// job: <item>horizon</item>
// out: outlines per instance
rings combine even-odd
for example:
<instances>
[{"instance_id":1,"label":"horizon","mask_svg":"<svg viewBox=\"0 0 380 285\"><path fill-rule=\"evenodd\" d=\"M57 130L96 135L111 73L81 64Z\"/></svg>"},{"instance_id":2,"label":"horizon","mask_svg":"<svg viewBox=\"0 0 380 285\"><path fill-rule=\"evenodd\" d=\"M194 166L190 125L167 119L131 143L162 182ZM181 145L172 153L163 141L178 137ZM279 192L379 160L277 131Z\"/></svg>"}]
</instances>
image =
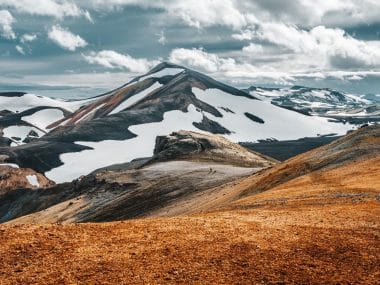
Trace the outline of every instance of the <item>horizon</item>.
<instances>
[{"instance_id":1,"label":"horizon","mask_svg":"<svg viewBox=\"0 0 380 285\"><path fill-rule=\"evenodd\" d=\"M299 0L295 1L239 1L229 0L217 1L147 1L117 0L70 1L40 0L35 2L0 0L0 91L30 91L54 97L79 98L108 91L149 70L161 61L168 61L196 70L227 84L241 89L251 86L274 87L287 87L297 85L315 88L328 88L353 94L379 94L380 62L380 4L372 1L332 1L328 2Z\"/></svg>"}]
</instances>

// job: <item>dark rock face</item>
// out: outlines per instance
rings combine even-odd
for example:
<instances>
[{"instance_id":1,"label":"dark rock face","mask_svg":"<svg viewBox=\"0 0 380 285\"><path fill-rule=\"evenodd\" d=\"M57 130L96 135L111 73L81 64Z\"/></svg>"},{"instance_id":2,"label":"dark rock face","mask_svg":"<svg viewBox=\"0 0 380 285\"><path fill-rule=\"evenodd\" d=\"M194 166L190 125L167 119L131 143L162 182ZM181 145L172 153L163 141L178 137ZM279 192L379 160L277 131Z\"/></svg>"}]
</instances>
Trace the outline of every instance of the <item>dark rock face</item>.
<instances>
[{"instance_id":1,"label":"dark rock face","mask_svg":"<svg viewBox=\"0 0 380 285\"><path fill-rule=\"evenodd\" d=\"M264 120L250 113L246 113L248 112L244 113L246 117L253 121L258 123L263 124L265 123Z\"/></svg>"},{"instance_id":2,"label":"dark rock face","mask_svg":"<svg viewBox=\"0 0 380 285\"><path fill-rule=\"evenodd\" d=\"M6 147L10 146L12 141L8 138L2 137L0 137L0 147Z\"/></svg>"},{"instance_id":3,"label":"dark rock face","mask_svg":"<svg viewBox=\"0 0 380 285\"><path fill-rule=\"evenodd\" d=\"M31 130L28 135L28 136L39 137L38 133L37 133L33 130Z\"/></svg>"},{"instance_id":4,"label":"dark rock face","mask_svg":"<svg viewBox=\"0 0 380 285\"><path fill-rule=\"evenodd\" d=\"M218 123L214 121L209 119L208 117L204 115L202 120L200 123L194 122L193 125L199 129L205 131L215 134L231 134L231 132L227 129L222 126Z\"/></svg>"},{"instance_id":5,"label":"dark rock face","mask_svg":"<svg viewBox=\"0 0 380 285\"><path fill-rule=\"evenodd\" d=\"M25 92L0 92L0 96L7 97L20 97L26 94Z\"/></svg>"}]
</instances>

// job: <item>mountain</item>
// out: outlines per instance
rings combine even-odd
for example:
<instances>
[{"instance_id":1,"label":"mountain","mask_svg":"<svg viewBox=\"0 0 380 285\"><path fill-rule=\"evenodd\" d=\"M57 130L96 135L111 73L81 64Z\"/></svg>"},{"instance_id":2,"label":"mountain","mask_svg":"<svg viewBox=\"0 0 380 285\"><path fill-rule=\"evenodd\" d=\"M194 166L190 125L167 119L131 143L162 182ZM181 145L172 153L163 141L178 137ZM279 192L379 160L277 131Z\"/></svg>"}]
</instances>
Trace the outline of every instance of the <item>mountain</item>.
<instances>
[{"instance_id":1,"label":"mountain","mask_svg":"<svg viewBox=\"0 0 380 285\"><path fill-rule=\"evenodd\" d=\"M242 168L226 163L230 158L234 161L242 155L246 157L247 151L217 136L179 132L157 139L155 158L146 165L144 160L135 161L132 165L119 165L99 171L92 180L87 177L77 181L79 189L70 192L45 192L37 190L11 192L18 198L10 209L28 209L32 203L42 210L12 221L19 224L0 225L0 253L2 260L0 279L13 284L21 283L146 284L216 284L339 284L343 283L378 284L380 253L379 241L380 153L380 126L374 125L361 128L327 145L258 171L245 168L245 172L233 172ZM146 218L104 223L54 224L41 224L50 221L71 221L92 216L91 220L112 220L114 214L126 214L125 218L135 217L147 209L151 209ZM95 182L102 187L110 187L107 191L80 193L85 185ZM46 203L50 203L60 195L69 202L50 207ZM251 159L262 165L267 163L262 155L252 154ZM1 214L14 212L4 210L8 202L1 197ZM175 159L196 164L187 169ZM136 197L128 204L121 203L129 194ZM113 204L102 204L107 196L112 196ZM236 175L229 183L221 182L220 178L228 179ZM138 194L133 187L146 187ZM136 210L135 215L127 216L128 210ZM219 157L217 162L210 161L215 154ZM23 222L40 222L33 226ZM154 208L161 204L165 206L159 209ZM200 164L207 161L207 167ZM71 187L75 183L65 183Z\"/></svg>"},{"instance_id":2,"label":"mountain","mask_svg":"<svg viewBox=\"0 0 380 285\"><path fill-rule=\"evenodd\" d=\"M117 165L109 166L72 182L38 190L18 189L0 196L0 222L21 223L41 223L96 222L122 220L131 218L175 214L191 210L185 204L198 200L198 208L210 202L211 195L216 188L224 185L273 165L277 162L272 159L250 151L217 135L181 131L157 138L154 154L151 158L141 159L128 163ZM192 206L191 211L197 208Z\"/></svg>"},{"instance_id":3,"label":"mountain","mask_svg":"<svg viewBox=\"0 0 380 285\"><path fill-rule=\"evenodd\" d=\"M380 106L376 96L357 96L341 92L327 88L313 88L301 86L295 86L288 88L271 88L255 87L253 86L245 90L252 95L259 98L270 102L275 105L309 115L314 115L323 116L350 122L356 124L361 124L380 120Z\"/></svg>"},{"instance_id":4,"label":"mountain","mask_svg":"<svg viewBox=\"0 0 380 285\"><path fill-rule=\"evenodd\" d=\"M0 124L3 134L1 142L0 154L7 157L4 162L12 163L43 173L50 179L56 182L67 182L98 169L112 164L123 163L141 157L147 157L153 154L156 136L169 134L174 131L184 130L191 131L204 131L222 135L234 142L252 142L262 139L288 140L328 134L344 134L356 126L344 122L313 116L306 115L279 107L257 98L250 94L219 82L205 75L186 68L168 63L162 63L143 76L137 77L121 87L99 96L79 101L61 101L30 94L12 93L0 95L1 110Z\"/></svg>"}]
</instances>

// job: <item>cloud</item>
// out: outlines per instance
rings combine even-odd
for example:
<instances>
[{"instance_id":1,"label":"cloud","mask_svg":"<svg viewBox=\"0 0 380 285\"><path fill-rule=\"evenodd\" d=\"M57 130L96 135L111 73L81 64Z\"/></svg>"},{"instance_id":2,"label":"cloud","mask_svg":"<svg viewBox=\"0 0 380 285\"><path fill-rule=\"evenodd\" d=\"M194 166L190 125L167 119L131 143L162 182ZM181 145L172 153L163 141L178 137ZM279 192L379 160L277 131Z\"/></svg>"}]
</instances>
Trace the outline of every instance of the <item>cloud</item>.
<instances>
[{"instance_id":1,"label":"cloud","mask_svg":"<svg viewBox=\"0 0 380 285\"><path fill-rule=\"evenodd\" d=\"M238 29L246 25L247 21L246 16L235 6L236 0L180 0L182 1L174 0L157 1L145 0L94 0L84 6L90 8L105 9L109 9L113 7L128 6L137 6L145 8L149 8L160 9L168 13L172 17L181 19L186 24L193 27L200 28L212 26L227 26L234 29Z\"/></svg>"},{"instance_id":2,"label":"cloud","mask_svg":"<svg viewBox=\"0 0 380 285\"><path fill-rule=\"evenodd\" d=\"M2 36L8 39L14 39L17 37L16 36L12 28L12 25L15 21L14 17L12 15L9 11L5 10L0 10L0 29Z\"/></svg>"},{"instance_id":3,"label":"cloud","mask_svg":"<svg viewBox=\"0 0 380 285\"><path fill-rule=\"evenodd\" d=\"M136 6L147 8L161 9L173 17L182 19L183 22L190 26L200 28L212 26L226 26L238 30L253 24L272 21L283 22L301 27L311 27L321 25L332 27L345 27L360 24L367 24L378 23L380 18L380 2L376 0L302 0L200 0L158 0L154 1L148 0L93 0L79 2L85 7L89 9L110 9L111 7Z\"/></svg>"},{"instance_id":4,"label":"cloud","mask_svg":"<svg viewBox=\"0 0 380 285\"><path fill-rule=\"evenodd\" d=\"M156 35L159 37L158 41L161 45L165 45L167 42L167 41L164 31L162 31L158 34Z\"/></svg>"},{"instance_id":5,"label":"cloud","mask_svg":"<svg viewBox=\"0 0 380 285\"><path fill-rule=\"evenodd\" d=\"M37 39L37 35L35 34L25 34L20 37L20 41L21 43L32 42L36 40Z\"/></svg>"},{"instance_id":6,"label":"cloud","mask_svg":"<svg viewBox=\"0 0 380 285\"><path fill-rule=\"evenodd\" d=\"M127 54L121 54L117 52L110 50L104 50L99 52L92 52L86 55L84 53L83 56L88 63L93 64L97 64L110 69L118 69L125 70L133 72L142 72L140 73L147 72L151 68L160 62L155 60L154 61L150 61L144 58L137 59Z\"/></svg>"},{"instance_id":7,"label":"cloud","mask_svg":"<svg viewBox=\"0 0 380 285\"><path fill-rule=\"evenodd\" d=\"M71 17L76 17L83 16L90 20L92 19L88 11L80 8L73 1L61 0L32 0L34 1L26 0L0 0L0 7L4 6L14 10L20 13L25 13L33 15L49 16L58 18Z\"/></svg>"},{"instance_id":8,"label":"cloud","mask_svg":"<svg viewBox=\"0 0 380 285\"><path fill-rule=\"evenodd\" d=\"M65 29L58 25L54 25L48 33L48 36L51 40L62 48L67 50L74 51L78 48L80 48L84 47L88 45L86 41L78 35L73 34L69 30Z\"/></svg>"},{"instance_id":9,"label":"cloud","mask_svg":"<svg viewBox=\"0 0 380 285\"><path fill-rule=\"evenodd\" d=\"M380 67L380 41L364 41L356 39L347 34L344 30L337 28L327 28L323 26L318 26L308 30L301 29L293 25L287 25L282 23L272 22L267 22L248 29L244 30L239 34L232 34L233 38L244 41L251 40L262 42L269 43L277 48L277 54L288 54L287 61L288 59L287 67L295 67L297 63L304 68L317 68L322 69L331 68L354 69ZM269 49L263 50L254 43L251 43L242 49L243 52L248 53L261 51L264 54L268 54Z\"/></svg>"},{"instance_id":10,"label":"cloud","mask_svg":"<svg viewBox=\"0 0 380 285\"><path fill-rule=\"evenodd\" d=\"M264 52L264 50L262 46L263 45L259 45L254 43L251 43L247 46L243 47L243 52L246 52L252 54L260 54Z\"/></svg>"},{"instance_id":11,"label":"cloud","mask_svg":"<svg viewBox=\"0 0 380 285\"><path fill-rule=\"evenodd\" d=\"M216 72L221 70L225 70L232 66L236 64L235 60L231 58L220 58L218 55L209 53L202 49L198 49L194 48L192 49L178 48L173 50L172 50L169 56L169 61L178 64L188 66L199 69L203 71L210 72Z\"/></svg>"},{"instance_id":12,"label":"cloud","mask_svg":"<svg viewBox=\"0 0 380 285\"><path fill-rule=\"evenodd\" d=\"M171 62L201 71L220 80L234 84L253 84L253 82L260 82L261 84L292 85L301 80L324 80L331 79L345 81L359 80L368 76L373 76L380 77L380 71L370 71L366 70L352 71L334 70L320 69L322 70L306 68L302 69L303 65L298 66L294 65L298 68L291 68L292 64L290 60L287 62L276 62L274 65L265 61L263 65L251 64L243 59L239 61L235 58L218 56L217 54L210 53L202 49L190 49L178 48L171 51L169 58ZM302 57L299 61L306 61Z\"/></svg>"},{"instance_id":13,"label":"cloud","mask_svg":"<svg viewBox=\"0 0 380 285\"><path fill-rule=\"evenodd\" d=\"M15 48L20 54L25 55L25 51L24 51L23 47L22 47L18 45L16 45Z\"/></svg>"}]
</instances>

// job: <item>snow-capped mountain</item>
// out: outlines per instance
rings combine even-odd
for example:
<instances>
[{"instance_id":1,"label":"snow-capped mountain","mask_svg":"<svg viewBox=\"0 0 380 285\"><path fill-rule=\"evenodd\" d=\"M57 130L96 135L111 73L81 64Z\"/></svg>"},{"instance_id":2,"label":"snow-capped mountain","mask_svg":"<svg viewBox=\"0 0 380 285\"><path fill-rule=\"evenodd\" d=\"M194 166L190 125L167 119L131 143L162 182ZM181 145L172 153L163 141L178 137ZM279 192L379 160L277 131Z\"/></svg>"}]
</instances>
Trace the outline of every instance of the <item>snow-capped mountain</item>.
<instances>
[{"instance_id":1,"label":"snow-capped mountain","mask_svg":"<svg viewBox=\"0 0 380 285\"><path fill-rule=\"evenodd\" d=\"M309 115L314 115L330 117L343 117L341 118L351 117L364 118L380 116L380 107L379 102L375 100L376 96L358 96L341 92L327 88L312 88L300 86L295 86L288 88L271 88L255 87L253 86L245 90L252 95L266 101L270 101L274 105L293 110Z\"/></svg>"},{"instance_id":2,"label":"snow-capped mountain","mask_svg":"<svg viewBox=\"0 0 380 285\"><path fill-rule=\"evenodd\" d=\"M0 127L3 133L3 145L11 143L11 147L0 148L0 156L5 157L5 162L15 163L23 167L28 167L44 173L48 178L57 182L69 181L99 168L114 164L127 162L136 158L152 156L156 137L180 130L195 131L204 131L222 135L235 142L244 142L272 138L279 140L297 139L302 137L329 134L343 134L352 129L352 125L339 122L332 122L327 118L306 115L279 107L258 98L254 92L250 94L219 82L205 75L183 67L167 63L162 63L143 76L138 77L123 86L105 94L85 100L67 102L23 93L0 95Z\"/></svg>"}]
</instances>

